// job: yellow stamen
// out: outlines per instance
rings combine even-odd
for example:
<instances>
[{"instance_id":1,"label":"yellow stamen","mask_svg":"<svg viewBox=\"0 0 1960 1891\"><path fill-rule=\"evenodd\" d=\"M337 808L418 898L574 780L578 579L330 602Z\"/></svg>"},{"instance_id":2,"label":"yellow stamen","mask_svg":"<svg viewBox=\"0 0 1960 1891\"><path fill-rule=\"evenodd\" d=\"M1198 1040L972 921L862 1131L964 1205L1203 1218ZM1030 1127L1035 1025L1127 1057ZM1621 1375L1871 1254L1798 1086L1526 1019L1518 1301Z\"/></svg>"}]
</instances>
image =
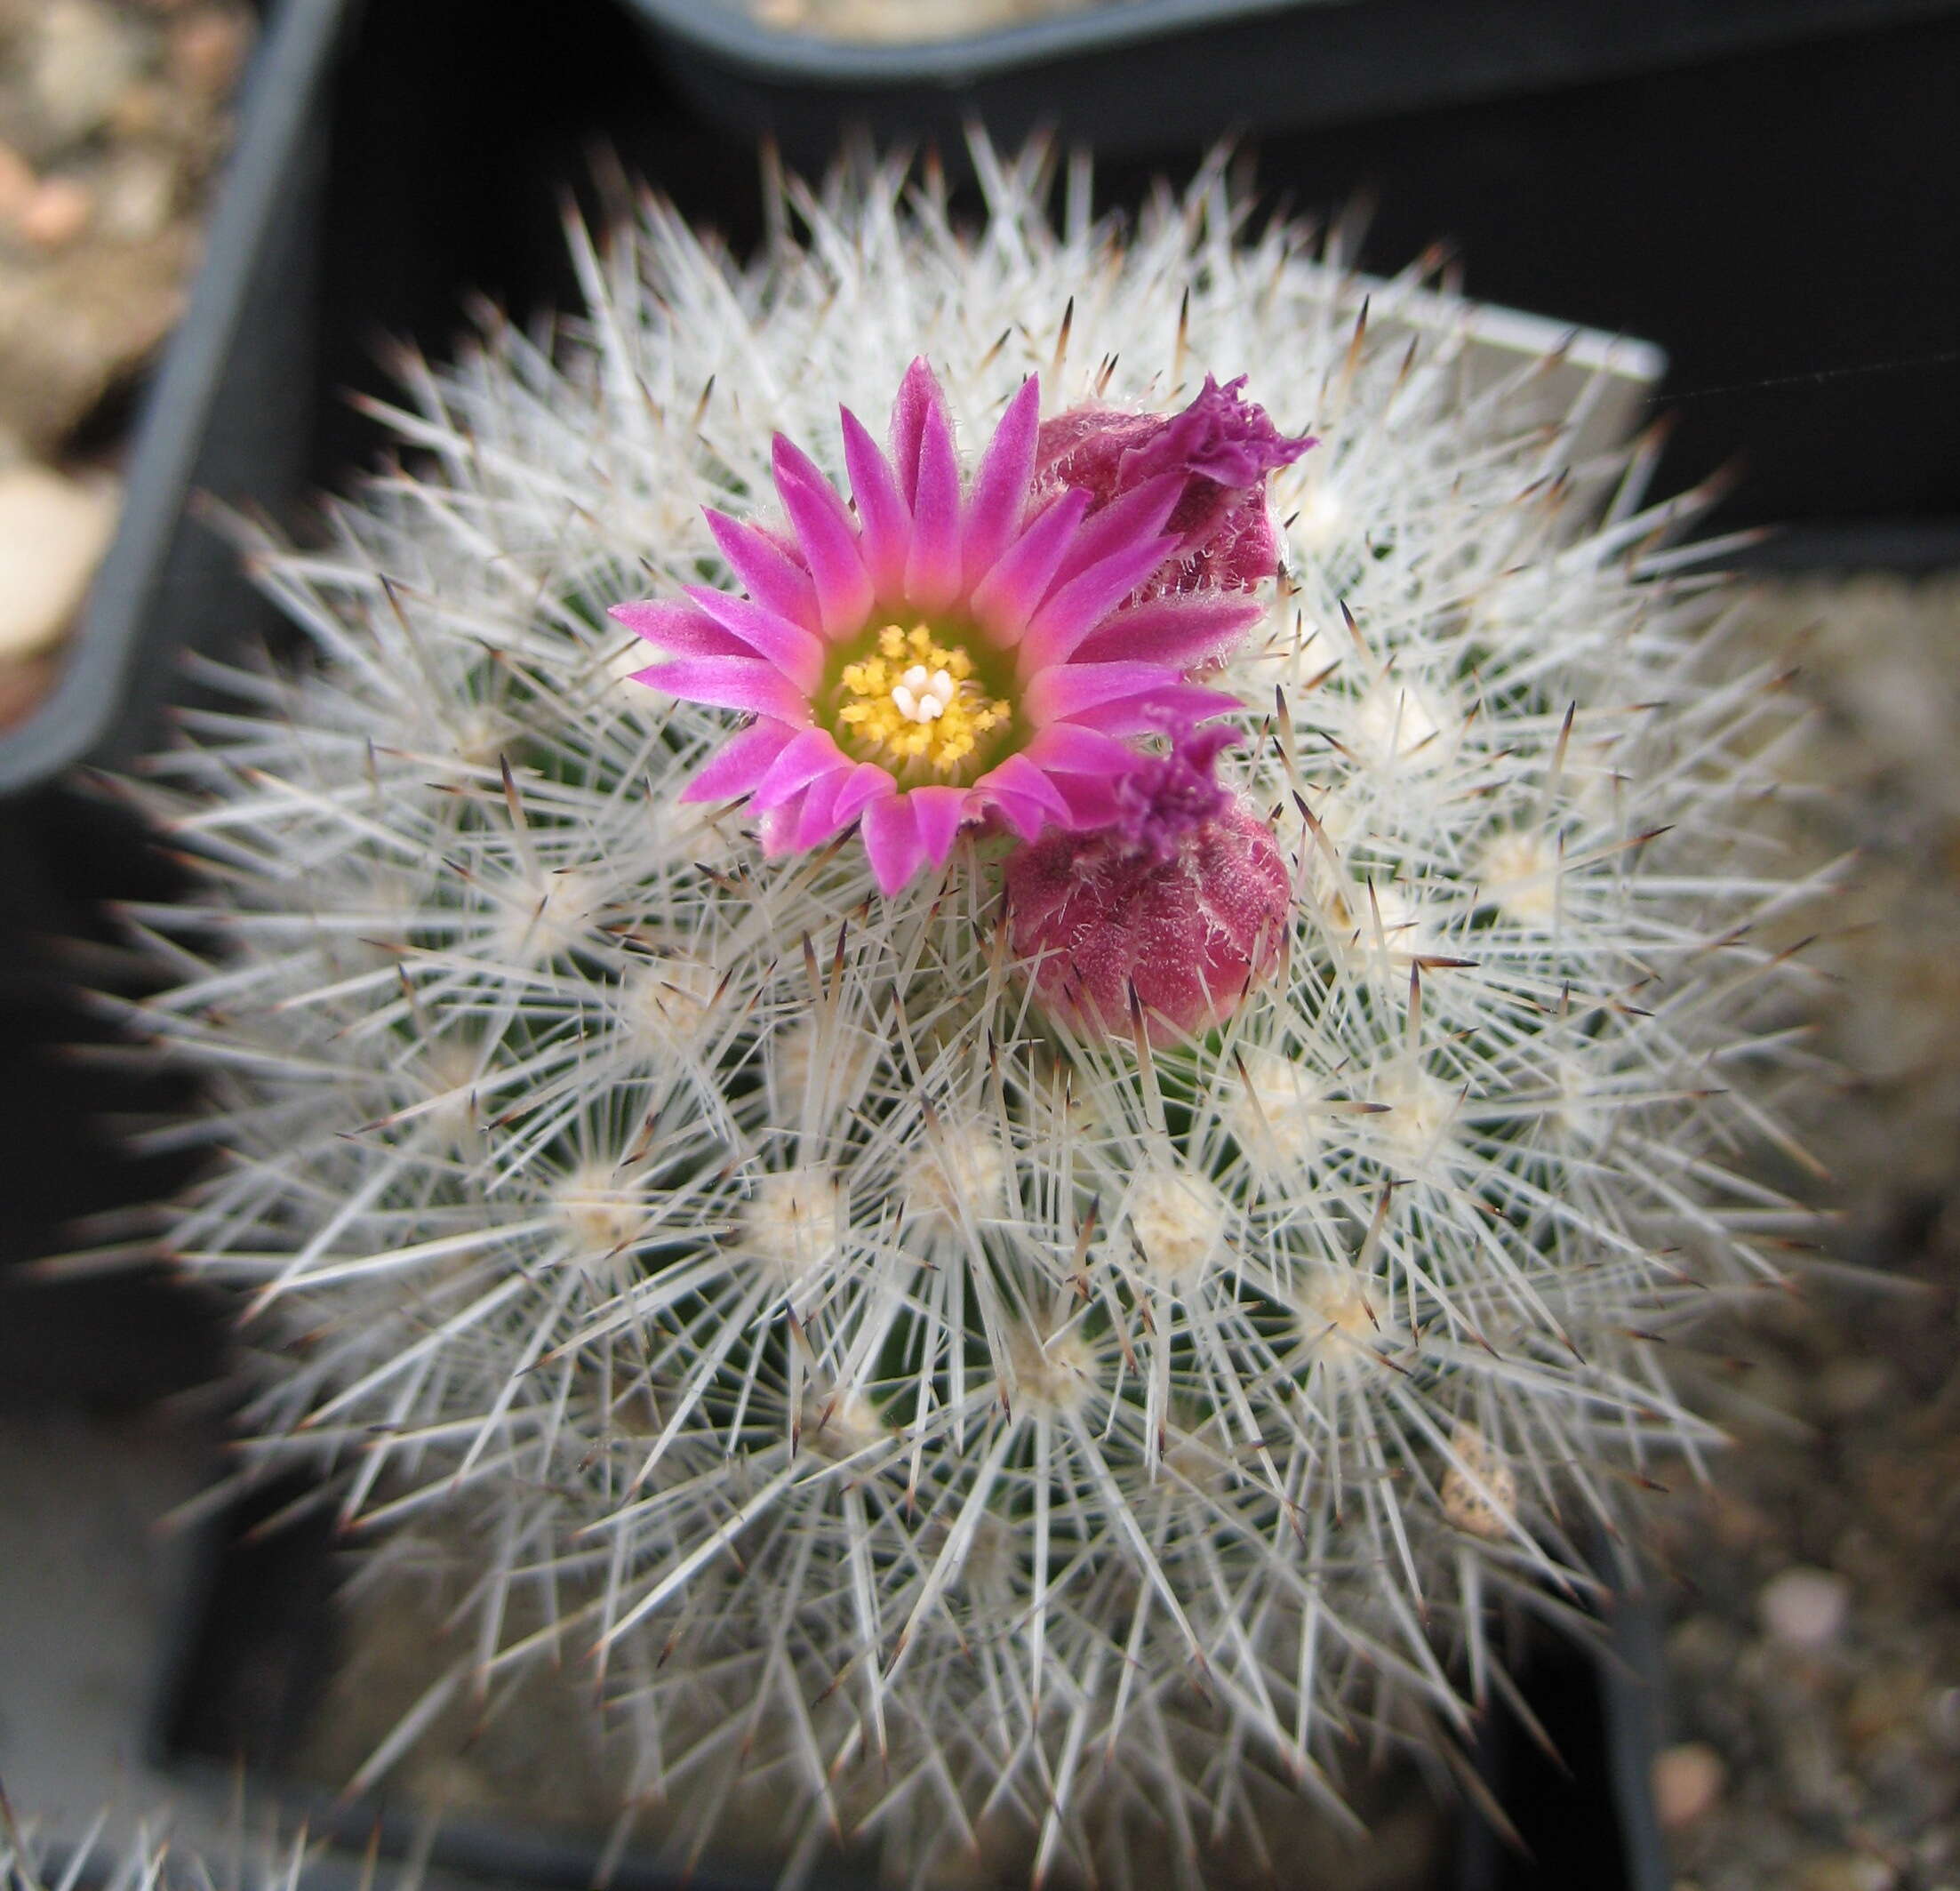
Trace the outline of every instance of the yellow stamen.
<instances>
[{"instance_id":1,"label":"yellow stamen","mask_svg":"<svg viewBox=\"0 0 1960 1891\"><path fill-rule=\"evenodd\" d=\"M939 645L929 628L922 622L908 629L887 623L877 634L877 653L844 665L839 675L841 693L836 717L861 749L900 763L923 762L936 773L948 773L974 750L980 738L1008 724L1012 705L1004 700L988 701L973 683L973 661L964 646Z\"/></svg>"}]
</instances>

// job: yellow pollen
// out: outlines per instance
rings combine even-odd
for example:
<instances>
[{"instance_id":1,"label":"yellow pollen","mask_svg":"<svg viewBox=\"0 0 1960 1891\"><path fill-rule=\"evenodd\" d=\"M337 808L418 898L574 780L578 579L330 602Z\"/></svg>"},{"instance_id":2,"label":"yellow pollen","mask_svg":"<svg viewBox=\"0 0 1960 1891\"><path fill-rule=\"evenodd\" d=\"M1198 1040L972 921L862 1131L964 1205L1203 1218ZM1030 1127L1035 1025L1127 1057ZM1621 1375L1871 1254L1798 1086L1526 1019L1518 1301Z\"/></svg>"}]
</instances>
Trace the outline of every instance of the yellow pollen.
<instances>
[{"instance_id":1,"label":"yellow pollen","mask_svg":"<svg viewBox=\"0 0 1960 1891\"><path fill-rule=\"evenodd\" d=\"M1007 701L988 701L972 679L973 663L964 646L940 646L924 623L907 630L895 623L884 626L877 637L878 653L848 664L841 670L837 719L864 751L900 765L920 761L937 773L949 773L973 751L981 737L1008 724L1012 711Z\"/></svg>"}]
</instances>

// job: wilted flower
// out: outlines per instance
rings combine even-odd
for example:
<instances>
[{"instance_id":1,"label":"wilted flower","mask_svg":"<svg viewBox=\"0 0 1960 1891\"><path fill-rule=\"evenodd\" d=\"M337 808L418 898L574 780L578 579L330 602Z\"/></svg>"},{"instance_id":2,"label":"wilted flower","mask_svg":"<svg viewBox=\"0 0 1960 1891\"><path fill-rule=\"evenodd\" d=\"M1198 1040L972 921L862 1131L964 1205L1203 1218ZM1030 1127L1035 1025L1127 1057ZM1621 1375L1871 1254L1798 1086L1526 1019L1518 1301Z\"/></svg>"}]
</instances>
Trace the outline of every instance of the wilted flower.
<instances>
[{"instance_id":1,"label":"wilted flower","mask_svg":"<svg viewBox=\"0 0 1960 1891\"><path fill-rule=\"evenodd\" d=\"M1230 727L1176 731L1164 755L1144 761L1113 783L1111 818L1090 832L1050 834L1015 850L1005 868L1014 950L1028 962L1045 1011L1098 1036L1130 1030L1133 1009L1153 1041L1166 1043L1222 1022L1277 961L1286 933L1291 897L1290 872L1270 826L1215 779L1216 757L1240 738Z\"/></svg>"},{"instance_id":2,"label":"wilted flower","mask_svg":"<svg viewBox=\"0 0 1960 1891\"><path fill-rule=\"evenodd\" d=\"M639 672L636 678L684 700L750 712L755 717L685 789L688 801L749 797L771 853L811 849L861 819L864 845L882 891L892 895L926 862L941 866L964 823L993 811L1028 838L1050 823L1081 826L1134 757L1122 741L1170 713L1220 713L1238 701L1180 680L1193 662L1220 654L1261 613L1244 596L1188 597L1122 608L1190 540L1180 517L1212 502L1193 488L1194 469L1258 467L1260 449L1222 446L1203 425L1106 492L1068 486L1031 509L1039 404L1039 380L1030 375L1010 403L966 494L941 389L924 360L912 362L892 414L890 460L849 409L843 410L844 452L857 516L805 454L778 434L772 468L791 539L710 512L715 538L748 596L689 584L690 605L649 602L615 606L612 614L679 659Z\"/></svg>"},{"instance_id":3,"label":"wilted flower","mask_svg":"<svg viewBox=\"0 0 1960 1891\"><path fill-rule=\"evenodd\" d=\"M1094 510L1164 477L1176 477L1181 486L1165 527L1180 538L1176 554L1146 585L1147 596L1209 588L1249 589L1275 575L1280 545L1266 498L1267 475L1291 464L1316 443L1311 437L1284 437L1263 408L1244 399L1244 374L1220 387L1209 373L1199 394L1181 413L1169 416L1089 405L1044 421L1037 437L1036 490L1081 489L1092 494Z\"/></svg>"}]
</instances>

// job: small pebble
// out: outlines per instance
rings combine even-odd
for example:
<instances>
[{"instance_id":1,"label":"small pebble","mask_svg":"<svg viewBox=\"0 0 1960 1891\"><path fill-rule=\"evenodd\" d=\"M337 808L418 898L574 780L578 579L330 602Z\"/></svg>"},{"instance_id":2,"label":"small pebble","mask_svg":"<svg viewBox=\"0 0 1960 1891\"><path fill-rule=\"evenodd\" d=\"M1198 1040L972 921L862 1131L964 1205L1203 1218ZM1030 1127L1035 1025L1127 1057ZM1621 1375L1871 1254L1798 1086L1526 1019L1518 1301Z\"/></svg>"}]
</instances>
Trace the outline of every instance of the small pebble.
<instances>
[{"instance_id":1,"label":"small pebble","mask_svg":"<svg viewBox=\"0 0 1960 1891\"><path fill-rule=\"evenodd\" d=\"M137 38L114 12L93 0L44 0L38 12L28 70L37 115L57 143L67 144L86 138L107 122L120 94L140 70L143 54Z\"/></svg>"},{"instance_id":2,"label":"small pebble","mask_svg":"<svg viewBox=\"0 0 1960 1891\"><path fill-rule=\"evenodd\" d=\"M0 140L0 224L12 224L34 196L39 183L33 167L10 145Z\"/></svg>"},{"instance_id":3,"label":"small pebble","mask_svg":"<svg viewBox=\"0 0 1960 1891\"><path fill-rule=\"evenodd\" d=\"M100 179L96 225L103 237L118 242L142 243L159 234L170 221L175 205L176 175L170 160L154 151L133 148L118 154L105 167Z\"/></svg>"},{"instance_id":4,"label":"small pebble","mask_svg":"<svg viewBox=\"0 0 1960 1891\"><path fill-rule=\"evenodd\" d=\"M1652 1783L1657 1815L1663 1831L1678 1831L1701 1818L1719 1802L1725 1784L1727 1769L1715 1749L1700 1742L1673 1745L1660 1751L1652 1761Z\"/></svg>"},{"instance_id":5,"label":"small pebble","mask_svg":"<svg viewBox=\"0 0 1960 1891\"><path fill-rule=\"evenodd\" d=\"M86 231L94 211L94 197L87 186L70 177L50 177L41 181L13 219L14 232L24 241L41 250L56 251L68 247Z\"/></svg>"},{"instance_id":6,"label":"small pebble","mask_svg":"<svg viewBox=\"0 0 1960 1891\"><path fill-rule=\"evenodd\" d=\"M166 88L154 79L141 79L132 82L118 95L111 112L109 128L116 136L125 139L142 139L155 136L169 124L172 116L172 100Z\"/></svg>"},{"instance_id":7,"label":"small pebble","mask_svg":"<svg viewBox=\"0 0 1960 1891\"><path fill-rule=\"evenodd\" d=\"M0 474L0 660L17 661L40 654L57 640L80 605L98 563L112 535L116 514L116 494L107 487L86 485L36 465L23 464Z\"/></svg>"},{"instance_id":8,"label":"small pebble","mask_svg":"<svg viewBox=\"0 0 1960 1891\"><path fill-rule=\"evenodd\" d=\"M1884 1861L1867 1854L1844 1852L1822 1855L1807 1861L1797 1871L1796 1883L1800 1891L1891 1891L1897 1879L1897 1874Z\"/></svg>"},{"instance_id":9,"label":"small pebble","mask_svg":"<svg viewBox=\"0 0 1960 1891\"><path fill-rule=\"evenodd\" d=\"M23 722L45 697L54 680L54 666L52 659L42 657L17 662L0 659L0 731L10 729Z\"/></svg>"},{"instance_id":10,"label":"small pebble","mask_svg":"<svg viewBox=\"0 0 1960 1891\"><path fill-rule=\"evenodd\" d=\"M190 90L209 98L225 92L237 77L246 53L246 32L241 21L228 12L206 7L175 22L170 31L168 56L172 75Z\"/></svg>"},{"instance_id":11,"label":"small pebble","mask_svg":"<svg viewBox=\"0 0 1960 1891\"><path fill-rule=\"evenodd\" d=\"M1785 1571L1764 1586L1758 1598L1759 1615L1768 1635L1786 1647L1812 1654L1823 1652L1837 1639L1849 1610L1849 1585L1843 1576L1826 1570L1802 1566Z\"/></svg>"}]
</instances>

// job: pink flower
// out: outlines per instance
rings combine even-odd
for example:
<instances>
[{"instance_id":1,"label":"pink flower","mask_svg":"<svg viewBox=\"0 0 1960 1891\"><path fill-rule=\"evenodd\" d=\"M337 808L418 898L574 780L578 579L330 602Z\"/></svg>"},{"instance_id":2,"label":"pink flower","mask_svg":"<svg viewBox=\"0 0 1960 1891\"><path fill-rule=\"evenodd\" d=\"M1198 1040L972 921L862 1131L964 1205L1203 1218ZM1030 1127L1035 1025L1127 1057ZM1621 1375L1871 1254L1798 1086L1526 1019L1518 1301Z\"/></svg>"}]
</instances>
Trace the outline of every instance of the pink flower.
<instances>
[{"instance_id":1,"label":"pink flower","mask_svg":"<svg viewBox=\"0 0 1960 1891\"><path fill-rule=\"evenodd\" d=\"M1173 735L1168 754L1142 760L1116 784L1114 818L1090 832L1050 834L1015 850L1005 867L1012 942L1017 956L1031 962L1036 996L1049 1014L1096 1036L1128 1033L1132 994L1151 1042L1161 1046L1221 1023L1279 960L1292 898L1287 866L1269 826L1212 776L1216 756L1236 738L1230 729L1186 729Z\"/></svg>"},{"instance_id":2,"label":"pink flower","mask_svg":"<svg viewBox=\"0 0 1960 1891\"><path fill-rule=\"evenodd\" d=\"M1176 555L1144 589L1145 597L1213 589L1250 589L1276 573L1279 541L1264 497L1267 475L1297 459L1316 443L1310 437L1283 437L1263 408L1242 397L1243 375L1221 388L1209 373L1196 399L1175 416L1085 406L1044 422L1036 446L1036 491L1077 487L1091 492L1095 509L1165 476L1180 479L1180 496L1165 525L1180 540Z\"/></svg>"},{"instance_id":3,"label":"pink flower","mask_svg":"<svg viewBox=\"0 0 1960 1891\"><path fill-rule=\"evenodd\" d=\"M1175 467L1140 479L1098 508L1088 492L1067 489L1033 499L1040 389L1031 376L1011 402L965 490L940 387L920 359L905 374L892 413L889 458L850 411L842 411L844 452L855 510L803 453L779 434L772 470L788 527L782 533L708 511L709 528L747 595L687 585L686 601L621 604L612 614L674 657L636 677L684 700L747 712L752 718L687 786L686 800L749 797L772 853L815 847L858 821L876 882L889 896L927 862L942 865L962 825L995 813L1028 840L1051 824L1070 829L1108 817L1113 782L1140 759L1126 739L1172 718L1196 720L1239 707L1235 700L1185 681L1188 668L1222 653L1260 614L1246 597L1222 592L1131 602L1184 542L1171 518L1188 492L1187 472Z\"/></svg>"}]
</instances>

